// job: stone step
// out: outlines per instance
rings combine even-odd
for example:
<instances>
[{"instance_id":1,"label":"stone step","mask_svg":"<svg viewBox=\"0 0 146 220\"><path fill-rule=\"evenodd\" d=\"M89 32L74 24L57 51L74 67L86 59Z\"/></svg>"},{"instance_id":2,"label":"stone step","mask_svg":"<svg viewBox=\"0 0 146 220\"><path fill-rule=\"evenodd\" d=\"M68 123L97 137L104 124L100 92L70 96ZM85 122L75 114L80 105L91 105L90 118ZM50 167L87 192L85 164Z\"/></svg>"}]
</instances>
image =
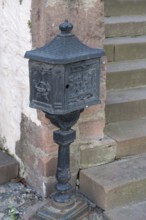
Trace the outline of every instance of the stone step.
<instances>
[{"instance_id":1,"label":"stone step","mask_svg":"<svg viewBox=\"0 0 146 220\"><path fill-rule=\"evenodd\" d=\"M107 70L107 88L108 90L113 89L117 89L130 88L135 87L142 86L146 85L146 59L141 59L143 60L138 60L124 61L118 62L108 63Z\"/></svg>"},{"instance_id":2,"label":"stone step","mask_svg":"<svg viewBox=\"0 0 146 220\"><path fill-rule=\"evenodd\" d=\"M142 87L140 88L128 89L122 90L118 90L108 91L107 94L107 98L105 111L106 115L106 123L109 124L109 123L121 121L126 120L130 120L146 117L146 87Z\"/></svg>"},{"instance_id":3,"label":"stone step","mask_svg":"<svg viewBox=\"0 0 146 220\"><path fill-rule=\"evenodd\" d=\"M146 57L146 36L140 36L136 37L119 37L109 38L105 39L104 45L106 52L107 58L109 62L118 61L130 60L141 59L145 59Z\"/></svg>"},{"instance_id":4,"label":"stone step","mask_svg":"<svg viewBox=\"0 0 146 220\"><path fill-rule=\"evenodd\" d=\"M146 1L144 0L104 0L105 8L105 16L112 16L129 15L137 15L146 14Z\"/></svg>"},{"instance_id":5,"label":"stone step","mask_svg":"<svg viewBox=\"0 0 146 220\"><path fill-rule=\"evenodd\" d=\"M118 158L146 153L146 118L140 118L142 119L138 119L129 121L124 121L113 123L106 125L105 130L105 134L112 138L112 139L116 141L117 145L117 149L116 156Z\"/></svg>"},{"instance_id":6,"label":"stone step","mask_svg":"<svg viewBox=\"0 0 146 220\"><path fill-rule=\"evenodd\" d=\"M18 175L18 162L12 157L5 153L1 151L0 152L0 184L3 184L10 181L12 179L17 177Z\"/></svg>"},{"instance_id":7,"label":"stone step","mask_svg":"<svg viewBox=\"0 0 146 220\"><path fill-rule=\"evenodd\" d=\"M107 220L146 220L146 201L143 202L127 206L121 207L122 208L118 208L111 210L110 210L104 213L105 216Z\"/></svg>"},{"instance_id":8,"label":"stone step","mask_svg":"<svg viewBox=\"0 0 146 220\"><path fill-rule=\"evenodd\" d=\"M107 38L110 37L115 37L132 36L136 36L145 35L146 33L146 15L136 15L132 16L114 16L105 18L105 34Z\"/></svg>"},{"instance_id":9,"label":"stone step","mask_svg":"<svg viewBox=\"0 0 146 220\"><path fill-rule=\"evenodd\" d=\"M93 202L98 206L104 210L114 209L114 208L122 206L126 204L137 203L145 200L146 198L146 154L139 156L135 157L131 157L127 159L123 159L115 162L99 166L83 170L80 173L80 191L85 195Z\"/></svg>"}]
</instances>

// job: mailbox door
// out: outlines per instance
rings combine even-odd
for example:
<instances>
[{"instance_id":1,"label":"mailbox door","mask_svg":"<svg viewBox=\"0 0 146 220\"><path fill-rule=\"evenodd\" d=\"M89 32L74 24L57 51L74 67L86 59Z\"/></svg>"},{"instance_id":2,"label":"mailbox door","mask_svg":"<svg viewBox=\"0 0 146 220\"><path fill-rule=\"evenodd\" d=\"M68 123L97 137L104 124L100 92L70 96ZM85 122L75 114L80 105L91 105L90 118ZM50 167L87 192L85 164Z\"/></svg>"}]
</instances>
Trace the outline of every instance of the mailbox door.
<instances>
[{"instance_id":1,"label":"mailbox door","mask_svg":"<svg viewBox=\"0 0 146 220\"><path fill-rule=\"evenodd\" d=\"M90 105L96 104L100 102L99 98L100 70L100 59L91 59L93 60L88 60L75 63L68 65L66 69L65 78L65 82L66 95L65 100L66 108L69 112L72 111L84 108Z\"/></svg>"}]
</instances>

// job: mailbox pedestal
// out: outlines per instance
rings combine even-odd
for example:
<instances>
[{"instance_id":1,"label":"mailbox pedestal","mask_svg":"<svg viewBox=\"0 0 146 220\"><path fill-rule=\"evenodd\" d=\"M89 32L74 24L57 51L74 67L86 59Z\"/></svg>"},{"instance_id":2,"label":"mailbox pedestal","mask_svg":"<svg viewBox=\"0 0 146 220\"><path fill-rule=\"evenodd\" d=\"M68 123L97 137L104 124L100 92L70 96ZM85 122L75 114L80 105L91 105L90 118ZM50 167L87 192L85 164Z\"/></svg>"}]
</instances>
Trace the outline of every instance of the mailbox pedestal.
<instances>
[{"instance_id":1,"label":"mailbox pedestal","mask_svg":"<svg viewBox=\"0 0 146 220\"><path fill-rule=\"evenodd\" d=\"M60 128L60 130L55 131L54 134L54 141L59 145L58 156L58 161L57 165L56 178L58 182L55 187L57 191L53 196L54 201L60 203L64 203L68 202L73 199L72 198L71 189L72 188L70 184L69 183L70 177L71 179L70 164L70 144L75 141L76 136L76 132L70 128L74 125L78 119L80 115L80 110L60 116L56 116L47 114L46 115L50 120L53 124Z\"/></svg>"},{"instance_id":2,"label":"mailbox pedestal","mask_svg":"<svg viewBox=\"0 0 146 220\"><path fill-rule=\"evenodd\" d=\"M80 110L73 112L60 116L46 114L46 117L50 119L51 122L55 125L61 129L54 132L54 141L59 145L58 156L58 161L57 165L56 178L58 182L55 187L56 188L56 192L52 195L52 198L47 206L43 207L42 209L37 212L36 219L43 220L47 219L50 220L82 220L83 217L87 214L89 210L87 202L84 201L79 195L74 192L73 193L72 187L69 182L70 178L71 178L70 165L70 145L74 140L76 136L76 132L70 128L76 123L80 115Z\"/></svg>"},{"instance_id":3,"label":"mailbox pedestal","mask_svg":"<svg viewBox=\"0 0 146 220\"><path fill-rule=\"evenodd\" d=\"M100 103L99 97L100 77L100 60L104 53L103 49L90 48L79 41L79 39L72 33L73 25L66 20L64 23L59 26L61 33L56 36L50 43L41 48L26 52L25 57L29 58L30 86L30 107L42 110L54 125L61 129L54 132L54 141L59 145L57 169L56 174L57 183L55 187L56 191L53 195L48 205L39 210L36 215L36 219L41 220L81 220L88 210L88 206L86 202L82 200L81 196L77 195L72 192L72 188L69 182L71 177L70 166L70 145L74 140L77 134L71 128L77 121L81 112L88 106L95 104Z\"/></svg>"}]
</instances>

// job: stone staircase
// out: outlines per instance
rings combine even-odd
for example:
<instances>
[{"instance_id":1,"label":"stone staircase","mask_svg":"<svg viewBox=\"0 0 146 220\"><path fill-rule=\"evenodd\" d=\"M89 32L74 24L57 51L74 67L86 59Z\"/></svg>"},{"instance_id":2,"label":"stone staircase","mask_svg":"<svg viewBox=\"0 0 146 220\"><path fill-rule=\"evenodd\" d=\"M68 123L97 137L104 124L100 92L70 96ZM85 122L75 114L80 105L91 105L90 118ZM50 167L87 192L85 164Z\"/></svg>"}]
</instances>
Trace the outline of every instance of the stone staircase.
<instances>
[{"instance_id":1,"label":"stone staircase","mask_svg":"<svg viewBox=\"0 0 146 220\"><path fill-rule=\"evenodd\" d=\"M106 126L105 133L117 142L117 158L145 153L146 153L146 9L146 0L105 0L105 30L106 34L105 47L108 59L107 80L107 88L106 117Z\"/></svg>"},{"instance_id":2,"label":"stone staircase","mask_svg":"<svg viewBox=\"0 0 146 220\"><path fill-rule=\"evenodd\" d=\"M3 184L7 183L8 182L12 179L16 178L18 175L18 163L14 158L10 156L6 153L2 151L0 151L0 185Z\"/></svg>"},{"instance_id":3,"label":"stone staircase","mask_svg":"<svg viewBox=\"0 0 146 220\"><path fill-rule=\"evenodd\" d=\"M85 194L88 198L94 202L105 211L105 215L108 220L146 220L146 0L105 0L105 27L106 33L105 48L108 60L107 75L107 98L105 111L106 113L106 123L105 134L114 139L117 143L117 160L111 163L88 169L82 170L80 173L80 186L81 192Z\"/></svg>"}]
</instances>

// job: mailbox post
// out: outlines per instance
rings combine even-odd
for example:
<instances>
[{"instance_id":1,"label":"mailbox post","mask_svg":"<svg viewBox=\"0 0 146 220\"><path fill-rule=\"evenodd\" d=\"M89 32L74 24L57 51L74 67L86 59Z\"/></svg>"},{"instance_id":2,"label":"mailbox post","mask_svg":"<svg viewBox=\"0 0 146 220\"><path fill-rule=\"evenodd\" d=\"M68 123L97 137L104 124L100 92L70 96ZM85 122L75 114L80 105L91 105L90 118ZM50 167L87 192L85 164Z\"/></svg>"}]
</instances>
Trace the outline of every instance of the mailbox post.
<instances>
[{"instance_id":1,"label":"mailbox post","mask_svg":"<svg viewBox=\"0 0 146 220\"><path fill-rule=\"evenodd\" d=\"M26 52L25 57L29 59L30 87L30 107L41 110L43 111L53 124L60 129L54 132L54 141L59 145L57 169L56 174L57 183L55 187L56 191L52 196L49 205L44 207L39 211L38 211L36 219L43 220L47 219L50 220L76 220L82 218L83 214L87 209L87 205L77 196L72 191L72 187L69 182L71 177L70 166L70 149L69 147L76 137L76 132L71 128L77 121L81 112L88 106L95 104L100 103L99 97L100 77L100 62L101 58L104 54L104 50L100 49L90 48L79 41L79 39L72 33L73 25L66 20L65 22L59 26L61 33L56 36L52 41L41 48Z\"/></svg>"}]
</instances>

